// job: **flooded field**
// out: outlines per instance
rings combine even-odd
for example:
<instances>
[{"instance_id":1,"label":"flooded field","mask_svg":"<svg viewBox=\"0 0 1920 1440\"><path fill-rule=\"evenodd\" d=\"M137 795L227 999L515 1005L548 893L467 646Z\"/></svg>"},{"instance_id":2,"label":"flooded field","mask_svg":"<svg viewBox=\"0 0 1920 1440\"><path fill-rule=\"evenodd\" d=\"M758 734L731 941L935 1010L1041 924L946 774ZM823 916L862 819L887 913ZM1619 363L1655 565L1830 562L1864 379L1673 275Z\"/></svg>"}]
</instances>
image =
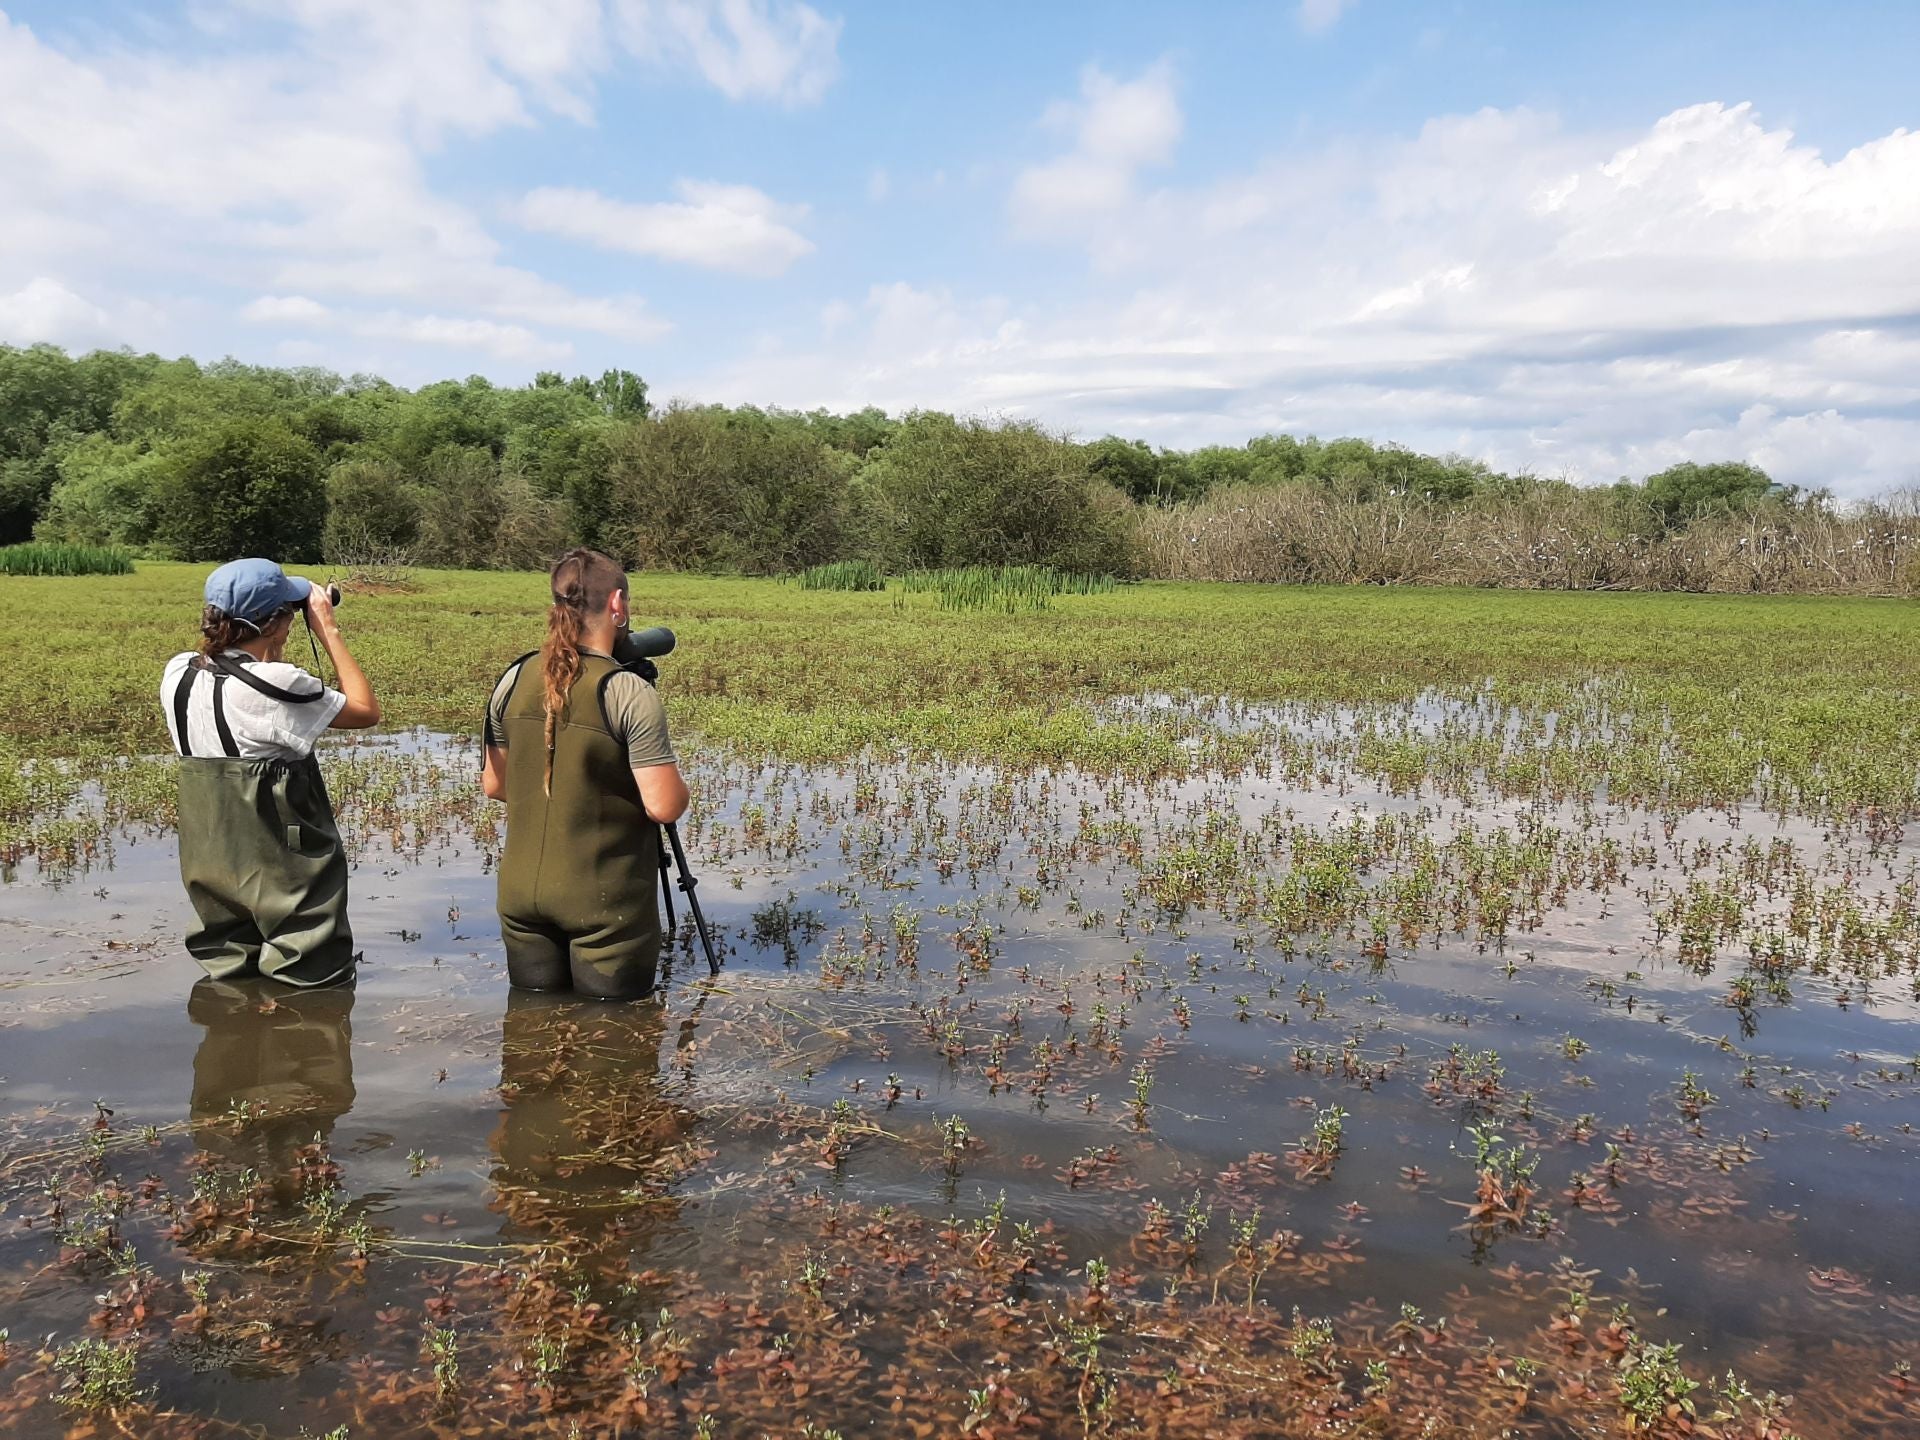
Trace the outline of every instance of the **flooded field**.
<instances>
[{"instance_id":1,"label":"flooded field","mask_svg":"<svg viewBox=\"0 0 1920 1440\"><path fill-rule=\"evenodd\" d=\"M356 849L352 915L366 959L356 988L315 994L204 981L186 954L163 762L68 781L47 761L36 779L63 815L13 847L0 906L0 1434L322 1435L1558 1435L1885 1436L1920 1433L1920 981L1920 831L1885 807L1820 804L1763 784L1737 809L1606 783L1604 707L1572 734L1552 717L1456 697L1358 710L1141 697L1096 705L1091 723L1153 737L1150 764L1104 772L898 758L806 766L700 753L686 838L727 963L714 984L684 922L659 1001L611 1006L508 993L492 907L497 821L474 796L472 747L423 735L322 751Z\"/></svg>"}]
</instances>

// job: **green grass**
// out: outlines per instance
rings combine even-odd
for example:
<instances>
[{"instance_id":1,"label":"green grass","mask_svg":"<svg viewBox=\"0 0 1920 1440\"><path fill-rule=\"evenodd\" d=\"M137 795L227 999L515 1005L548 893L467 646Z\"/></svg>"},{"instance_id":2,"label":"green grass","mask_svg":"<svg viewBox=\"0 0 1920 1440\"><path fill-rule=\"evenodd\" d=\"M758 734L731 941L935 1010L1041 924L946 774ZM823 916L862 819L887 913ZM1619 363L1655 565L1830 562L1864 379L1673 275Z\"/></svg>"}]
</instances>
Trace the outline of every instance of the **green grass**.
<instances>
[{"instance_id":1,"label":"green grass","mask_svg":"<svg viewBox=\"0 0 1920 1440\"><path fill-rule=\"evenodd\" d=\"M959 567L910 572L901 578L904 593L933 593L944 610L992 610L1011 614L1026 610L1047 610L1055 596L1063 594L1087 595L1112 593L1118 583L1110 576L1063 572L1046 565L1012 565Z\"/></svg>"},{"instance_id":2,"label":"green grass","mask_svg":"<svg viewBox=\"0 0 1920 1440\"><path fill-rule=\"evenodd\" d=\"M1362 707L1335 741L1365 772L1402 783L1441 780L1520 793L1595 793L1670 805L1735 802L1759 789L1785 809L1911 811L1920 749L1920 605L1900 600L1143 584L1019 614L879 604L863 593L801 591L771 580L636 575L635 624L669 623L681 638L659 681L678 735L806 760L843 756L867 747L1130 769L1179 768L1195 727L1145 714L1123 722L1100 716L1090 701L1157 693ZM161 751L167 742L156 684L165 658L194 644L204 566L148 564L108 589L80 579L17 579L0 586L0 644L9 658L0 730L20 755ZM547 593L542 575L420 571L415 593L346 597L340 619L394 726L476 731L487 687L505 664L539 642ZM1515 727L1415 725L1409 702L1431 692L1504 706ZM297 626L289 658L309 655Z\"/></svg>"},{"instance_id":3,"label":"green grass","mask_svg":"<svg viewBox=\"0 0 1920 1440\"><path fill-rule=\"evenodd\" d=\"M125 575L133 573L133 561L127 553L117 549L71 544L31 542L0 547L0 576L52 576Z\"/></svg>"},{"instance_id":4,"label":"green grass","mask_svg":"<svg viewBox=\"0 0 1920 1440\"><path fill-rule=\"evenodd\" d=\"M860 592L883 591L886 587L885 577L875 565L866 560L850 560L812 566L796 576L799 587L805 590L830 590Z\"/></svg>"}]
</instances>

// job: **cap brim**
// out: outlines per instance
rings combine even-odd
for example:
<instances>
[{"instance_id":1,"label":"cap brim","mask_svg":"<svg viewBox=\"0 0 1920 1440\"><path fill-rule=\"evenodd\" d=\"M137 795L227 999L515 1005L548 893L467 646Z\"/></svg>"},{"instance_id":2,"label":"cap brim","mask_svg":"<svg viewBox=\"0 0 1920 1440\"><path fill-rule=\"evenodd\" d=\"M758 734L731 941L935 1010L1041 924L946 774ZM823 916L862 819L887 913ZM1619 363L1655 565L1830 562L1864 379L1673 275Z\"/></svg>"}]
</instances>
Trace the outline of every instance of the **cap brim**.
<instances>
[{"instance_id":1,"label":"cap brim","mask_svg":"<svg viewBox=\"0 0 1920 1440\"><path fill-rule=\"evenodd\" d=\"M307 601L312 588L312 582L302 577L285 576L284 581L284 603L303 604Z\"/></svg>"}]
</instances>

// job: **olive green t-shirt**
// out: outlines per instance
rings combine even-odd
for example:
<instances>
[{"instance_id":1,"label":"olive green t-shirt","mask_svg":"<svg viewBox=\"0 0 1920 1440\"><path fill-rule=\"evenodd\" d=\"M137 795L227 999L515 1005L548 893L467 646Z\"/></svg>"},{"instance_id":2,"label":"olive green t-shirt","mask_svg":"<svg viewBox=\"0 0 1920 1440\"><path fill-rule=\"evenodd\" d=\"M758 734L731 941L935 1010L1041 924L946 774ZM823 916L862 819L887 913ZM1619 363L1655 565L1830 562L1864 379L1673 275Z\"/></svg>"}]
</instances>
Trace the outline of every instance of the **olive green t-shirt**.
<instances>
[{"instance_id":1,"label":"olive green t-shirt","mask_svg":"<svg viewBox=\"0 0 1920 1440\"><path fill-rule=\"evenodd\" d=\"M668 734L665 710L653 685L631 671L619 670L607 680L603 694L607 722L613 737L627 748L630 769L677 763ZM521 662L509 667L492 692L487 711L486 743L504 748L507 743L504 721L505 704L521 671ZM538 669L528 683L538 683ZM582 654L601 653L583 649Z\"/></svg>"}]
</instances>

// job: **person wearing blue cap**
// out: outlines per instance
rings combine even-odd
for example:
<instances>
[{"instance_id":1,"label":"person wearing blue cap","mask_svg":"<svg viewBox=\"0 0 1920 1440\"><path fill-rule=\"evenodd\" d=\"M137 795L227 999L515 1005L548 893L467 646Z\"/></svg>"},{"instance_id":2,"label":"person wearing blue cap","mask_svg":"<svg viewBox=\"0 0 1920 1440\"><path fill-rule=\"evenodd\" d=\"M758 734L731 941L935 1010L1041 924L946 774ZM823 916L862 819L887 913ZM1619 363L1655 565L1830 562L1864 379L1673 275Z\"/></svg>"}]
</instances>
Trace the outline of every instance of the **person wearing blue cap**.
<instances>
[{"instance_id":1,"label":"person wearing blue cap","mask_svg":"<svg viewBox=\"0 0 1920 1440\"><path fill-rule=\"evenodd\" d=\"M264 559L247 558L221 566L206 580L200 651L177 654L165 667L159 692L179 764L180 870L199 923L187 934L187 948L214 980L259 974L300 987L351 980L356 959L347 914L347 862L313 746L322 731L371 727L382 718L373 690L343 640L328 592ZM302 612L339 677L337 690L282 658L294 617Z\"/></svg>"}]
</instances>

